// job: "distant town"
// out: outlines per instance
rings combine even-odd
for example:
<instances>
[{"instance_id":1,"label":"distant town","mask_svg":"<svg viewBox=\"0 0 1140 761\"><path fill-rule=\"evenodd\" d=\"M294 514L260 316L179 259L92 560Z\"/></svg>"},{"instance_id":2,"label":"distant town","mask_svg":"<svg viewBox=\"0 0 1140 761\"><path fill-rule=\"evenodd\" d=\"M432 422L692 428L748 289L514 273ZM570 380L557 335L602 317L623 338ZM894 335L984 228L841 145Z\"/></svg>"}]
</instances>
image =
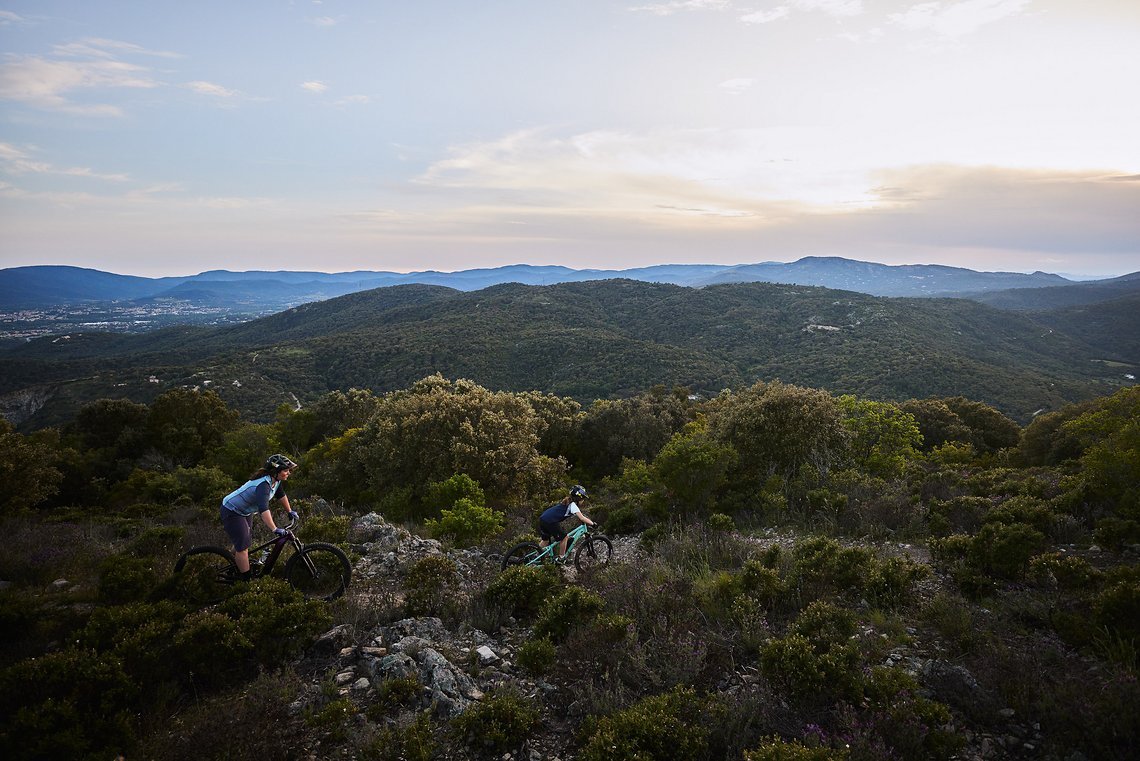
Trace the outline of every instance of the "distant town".
<instances>
[{"instance_id":1,"label":"distant town","mask_svg":"<svg viewBox=\"0 0 1140 761\"><path fill-rule=\"evenodd\" d=\"M272 313L277 310L238 311L225 307L196 305L189 302L167 302L147 304L148 305L107 303L61 306L0 312L0 341L25 341L40 337L65 335L80 332L140 333L171 326L188 324L206 326L214 326L239 323Z\"/></svg>"}]
</instances>

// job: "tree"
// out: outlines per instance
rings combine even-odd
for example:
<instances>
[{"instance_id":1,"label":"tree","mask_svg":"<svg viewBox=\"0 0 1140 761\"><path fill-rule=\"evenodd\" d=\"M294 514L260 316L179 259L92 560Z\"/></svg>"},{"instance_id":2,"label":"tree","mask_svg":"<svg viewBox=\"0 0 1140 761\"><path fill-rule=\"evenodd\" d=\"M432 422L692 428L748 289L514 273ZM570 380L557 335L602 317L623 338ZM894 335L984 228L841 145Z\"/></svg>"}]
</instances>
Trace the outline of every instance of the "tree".
<instances>
[{"instance_id":1,"label":"tree","mask_svg":"<svg viewBox=\"0 0 1140 761\"><path fill-rule=\"evenodd\" d=\"M1133 386L1119 391L1102 401L1096 409L1085 413L1062 426L1063 432L1078 437L1085 449L1079 460L1080 467L1071 485L1088 499L1095 501L1120 517L1140 521L1140 387Z\"/></svg>"},{"instance_id":2,"label":"tree","mask_svg":"<svg viewBox=\"0 0 1140 761\"><path fill-rule=\"evenodd\" d=\"M703 418L686 425L682 431L674 435L664 446L653 461L653 470L672 498L680 505L691 509L702 510L708 508L718 490L726 483L729 472L736 465L737 454L731 445L716 441L709 433L707 421Z\"/></svg>"},{"instance_id":3,"label":"tree","mask_svg":"<svg viewBox=\"0 0 1140 761\"><path fill-rule=\"evenodd\" d=\"M148 408L144 405L124 399L100 399L83 406L78 413L74 425L74 430L79 436L83 445L89 449L107 449L111 451L111 459L137 459L143 455L147 446L147 430Z\"/></svg>"},{"instance_id":4,"label":"tree","mask_svg":"<svg viewBox=\"0 0 1140 761\"><path fill-rule=\"evenodd\" d=\"M0 483L3 487L0 491L0 514L8 515L12 512L34 507L58 492L62 474L56 466L56 453L51 447L16 432L6 419L0 417Z\"/></svg>"},{"instance_id":5,"label":"tree","mask_svg":"<svg viewBox=\"0 0 1140 761\"><path fill-rule=\"evenodd\" d=\"M201 392L189 389L174 389L161 394L151 405L147 423L149 437L156 450L176 465L187 467L192 467L202 461L206 455L223 443L225 433L236 427L238 422L238 414L228 409L222 399L213 391Z\"/></svg>"},{"instance_id":6,"label":"tree","mask_svg":"<svg viewBox=\"0 0 1140 761\"><path fill-rule=\"evenodd\" d=\"M322 440L342 435L346 430L363 427L376 411L380 403L379 399L370 391L351 387L347 392L338 390L321 396L310 408L317 422L313 432L315 439L310 445Z\"/></svg>"},{"instance_id":7,"label":"tree","mask_svg":"<svg viewBox=\"0 0 1140 761\"><path fill-rule=\"evenodd\" d=\"M945 403L971 431L973 438L971 442L981 452L994 452L1003 449L1017 446L1020 436L1020 427L1012 420L993 407L982 402L971 400L961 396L944 398Z\"/></svg>"},{"instance_id":8,"label":"tree","mask_svg":"<svg viewBox=\"0 0 1140 761\"><path fill-rule=\"evenodd\" d=\"M951 442L973 444L973 433L969 426L941 399L930 398L924 400L912 399L902 403L899 409L915 418L922 438L922 451L929 452Z\"/></svg>"},{"instance_id":9,"label":"tree","mask_svg":"<svg viewBox=\"0 0 1140 761\"><path fill-rule=\"evenodd\" d=\"M897 404L858 399L850 394L838 398L844 413L843 423L851 435L849 446L850 458L856 467L868 474L882 478L891 478L901 475L908 461L913 460L917 455L923 439L914 416L902 410Z\"/></svg>"},{"instance_id":10,"label":"tree","mask_svg":"<svg viewBox=\"0 0 1140 761\"><path fill-rule=\"evenodd\" d=\"M419 381L409 389L384 396L373 418L354 439L354 453L374 493L395 488L412 487L421 497L429 483L443 480L458 472L468 474L493 496L510 500L548 491L565 471L565 464L540 454L537 449L542 422L525 397L505 392L492 392L469 380L448 381L438 374Z\"/></svg>"},{"instance_id":11,"label":"tree","mask_svg":"<svg viewBox=\"0 0 1140 761\"><path fill-rule=\"evenodd\" d=\"M842 460L850 434L843 424L842 410L836 400L825 391L777 383L761 382L742 392L724 394L712 404L711 427L713 435L721 442L732 446L739 455L740 470L744 479L756 486L775 474L789 480L798 476L805 467L821 476Z\"/></svg>"},{"instance_id":12,"label":"tree","mask_svg":"<svg viewBox=\"0 0 1140 761\"><path fill-rule=\"evenodd\" d=\"M621 400L596 400L586 411L579 428L577 445L572 460L575 464L587 468L596 475L615 474L624 458L652 460L671 437L691 419L691 406L685 394L666 392L662 386L647 393Z\"/></svg>"}]
</instances>

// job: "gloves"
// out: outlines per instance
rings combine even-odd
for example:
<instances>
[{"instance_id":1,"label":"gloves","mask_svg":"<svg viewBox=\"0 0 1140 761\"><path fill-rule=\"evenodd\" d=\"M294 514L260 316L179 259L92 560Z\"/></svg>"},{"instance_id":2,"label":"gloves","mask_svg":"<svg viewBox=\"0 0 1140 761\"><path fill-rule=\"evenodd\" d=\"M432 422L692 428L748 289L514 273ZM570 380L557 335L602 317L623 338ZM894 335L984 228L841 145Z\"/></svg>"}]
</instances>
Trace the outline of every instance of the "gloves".
<instances>
[{"instance_id":1,"label":"gloves","mask_svg":"<svg viewBox=\"0 0 1140 761\"><path fill-rule=\"evenodd\" d=\"M287 514L289 518L295 521L299 519L299 514L293 510L289 510Z\"/></svg>"},{"instance_id":2,"label":"gloves","mask_svg":"<svg viewBox=\"0 0 1140 761\"><path fill-rule=\"evenodd\" d=\"M285 536L289 533L286 529L279 527L274 529L274 533L278 536Z\"/></svg>"}]
</instances>

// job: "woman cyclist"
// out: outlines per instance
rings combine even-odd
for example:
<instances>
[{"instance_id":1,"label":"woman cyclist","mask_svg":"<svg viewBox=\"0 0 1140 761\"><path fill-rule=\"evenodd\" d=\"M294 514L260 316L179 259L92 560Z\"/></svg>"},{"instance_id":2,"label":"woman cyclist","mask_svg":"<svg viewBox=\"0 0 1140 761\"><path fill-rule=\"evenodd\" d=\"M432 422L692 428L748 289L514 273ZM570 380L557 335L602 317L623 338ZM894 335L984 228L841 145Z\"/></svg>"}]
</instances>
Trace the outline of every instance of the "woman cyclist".
<instances>
[{"instance_id":1,"label":"woman cyclist","mask_svg":"<svg viewBox=\"0 0 1140 761\"><path fill-rule=\"evenodd\" d=\"M221 506L221 519L223 527L234 545L234 559L243 580L250 579L249 549L252 543L253 513L259 513L264 524L277 535L285 535L287 530L276 526L269 505L271 500L278 499L290 518L296 520L299 516L291 507L283 486L297 465L285 455L275 454L268 458L262 468L253 474L248 481L225 497Z\"/></svg>"},{"instance_id":2,"label":"woman cyclist","mask_svg":"<svg viewBox=\"0 0 1140 761\"><path fill-rule=\"evenodd\" d=\"M587 498L586 490L580 485L576 485L571 488L567 497L543 511L539 519L540 541L540 546L545 547L556 540L560 543L555 553L557 562L562 562L567 551L568 535L561 527L561 522L573 515L581 522L591 527L597 526L594 522L582 512L579 505Z\"/></svg>"}]
</instances>

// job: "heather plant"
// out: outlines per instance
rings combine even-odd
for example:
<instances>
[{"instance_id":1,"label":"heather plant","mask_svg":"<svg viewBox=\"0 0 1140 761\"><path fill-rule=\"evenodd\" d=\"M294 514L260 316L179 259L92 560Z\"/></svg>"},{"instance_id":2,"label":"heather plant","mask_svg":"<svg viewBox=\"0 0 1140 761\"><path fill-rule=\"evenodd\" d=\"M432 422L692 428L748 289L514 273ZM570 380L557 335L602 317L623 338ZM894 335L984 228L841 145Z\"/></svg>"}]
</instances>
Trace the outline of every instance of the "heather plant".
<instances>
[{"instance_id":1,"label":"heather plant","mask_svg":"<svg viewBox=\"0 0 1140 761\"><path fill-rule=\"evenodd\" d=\"M133 557L126 555L113 555L103 560L100 566L98 589L98 600L104 604L121 604L143 600L157 585L153 559Z\"/></svg>"},{"instance_id":2,"label":"heather plant","mask_svg":"<svg viewBox=\"0 0 1140 761\"><path fill-rule=\"evenodd\" d=\"M492 607L509 612L514 615L526 618L534 617L556 593L561 585L561 580L556 569L551 566L512 566L497 576L484 590L483 599Z\"/></svg>"},{"instance_id":3,"label":"heather plant","mask_svg":"<svg viewBox=\"0 0 1140 761\"><path fill-rule=\"evenodd\" d=\"M366 761L430 761L434 758L438 744L435 737L433 724L430 713L425 711L417 714L414 720L405 725L387 726L380 730L375 737L360 750L360 757Z\"/></svg>"},{"instance_id":4,"label":"heather plant","mask_svg":"<svg viewBox=\"0 0 1140 761\"><path fill-rule=\"evenodd\" d=\"M298 511L302 513L303 531L306 543L323 542L337 545L346 550L351 521L350 515L343 515L325 514L313 511L312 505L303 503L298 506Z\"/></svg>"},{"instance_id":5,"label":"heather plant","mask_svg":"<svg viewBox=\"0 0 1140 761\"><path fill-rule=\"evenodd\" d=\"M1031 579L1039 584L1054 585L1064 591L1078 591L1090 588L1101 578L1102 573L1083 558L1073 555L1066 555L1060 552L1054 552L1036 556L1031 559L1028 574Z\"/></svg>"},{"instance_id":6,"label":"heather plant","mask_svg":"<svg viewBox=\"0 0 1140 761\"><path fill-rule=\"evenodd\" d=\"M840 699L853 699L858 697L859 683L857 676L859 657L856 648L850 643L832 645L820 653L811 640L801 634L791 634L785 637L772 640L763 645L760 651L761 670L770 681L784 688L793 695L804 700L831 702Z\"/></svg>"},{"instance_id":7,"label":"heather plant","mask_svg":"<svg viewBox=\"0 0 1140 761\"><path fill-rule=\"evenodd\" d=\"M852 612L828 602L815 600L799 613L789 628L789 632L806 637L818 654L824 654L833 647L844 645L856 632L856 619Z\"/></svg>"},{"instance_id":8,"label":"heather plant","mask_svg":"<svg viewBox=\"0 0 1140 761\"><path fill-rule=\"evenodd\" d=\"M549 602L538 616L534 626L535 637L547 637L556 642L563 640L575 626L588 624L605 609L606 602L602 597L579 586L571 586L564 589Z\"/></svg>"},{"instance_id":9,"label":"heather plant","mask_svg":"<svg viewBox=\"0 0 1140 761\"><path fill-rule=\"evenodd\" d=\"M1136 520L1113 517L1106 517L1097 521L1094 532L1094 539L1098 545L1118 552L1126 545L1140 544L1140 521Z\"/></svg>"},{"instance_id":10,"label":"heather plant","mask_svg":"<svg viewBox=\"0 0 1140 761\"><path fill-rule=\"evenodd\" d=\"M848 751L844 749L835 749L820 746L812 747L807 746L796 740L786 740L773 736L763 742L755 748L744 753L744 761L845 761L848 757Z\"/></svg>"},{"instance_id":11,"label":"heather plant","mask_svg":"<svg viewBox=\"0 0 1140 761\"><path fill-rule=\"evenodd\" d=\"M1140 580L1134 579L1122 579L1109 583L1094 599L1092 604L1094 619L1097 625L1116 633L1120 636L1140 644Z\"/></svg>"},{"instance_id":12,"label":"heather plant","mask_svg":"<svg viewBox=\"0 0 1140 761\"><path fill-rule=\"evenodd\" d=\"M700 721L706 709L706 701L689 688L678 687L667 693L648 697L622 710L588 723L584 729L587 737L579 757L583 761L697 761L706 757L708 749L708 730Z\"/></svg>"},{"instance_id":13,"label":"heather plant","mask_svg":"<svg viewBox=\"0 0 1140 761\"><path fill-rule=\"evenodd\" d=\"M368 717L375 721L380 721L390 712L398 708L415 704L422 690L422 685L419 679L414 675L402 677L390 677L381 682L377 689L375 698L368 707L367 712Z\"/></svg>"},{"instance_id":14,"label":"heather plant","mask_svg":"<svg viewBox=\"0 0 1140 761\"><path fill-rule=\"evenodd\" d=\"M753 559L745 562L739 576L742 590L750 597L769 610L788 605L787 595L788 591L786 583L778 571L759 560ZM778 558L779 545L773 545ZM770 560L775 564L779 561L774 558Z\"/></svg>"},{"instance_id":15,"label":"heather plant","mask_svg":"<svg viewBox=\"0 0 1140 761\"><path fill-rule=\"evenodd\" d=\"M516 655L516 661L524 670L533 675L538 676L548 673L555 662L556 656L556 647L550 639L545 637L535 637L529 639L520 646Z\"/></svg>"},{"instance_id":16,"label":"heather plant","mask_svg":"<svg viewBox=\"0 0 1140 761\"><path fill-rule=\"evenodd\" d=\"M540 721L538 710L532 702L514 689L502 688L494 691L452 720L452 727L458 738L477 751L501 754L518 748L538 725Z\"/></svg>"}]
</instances>

